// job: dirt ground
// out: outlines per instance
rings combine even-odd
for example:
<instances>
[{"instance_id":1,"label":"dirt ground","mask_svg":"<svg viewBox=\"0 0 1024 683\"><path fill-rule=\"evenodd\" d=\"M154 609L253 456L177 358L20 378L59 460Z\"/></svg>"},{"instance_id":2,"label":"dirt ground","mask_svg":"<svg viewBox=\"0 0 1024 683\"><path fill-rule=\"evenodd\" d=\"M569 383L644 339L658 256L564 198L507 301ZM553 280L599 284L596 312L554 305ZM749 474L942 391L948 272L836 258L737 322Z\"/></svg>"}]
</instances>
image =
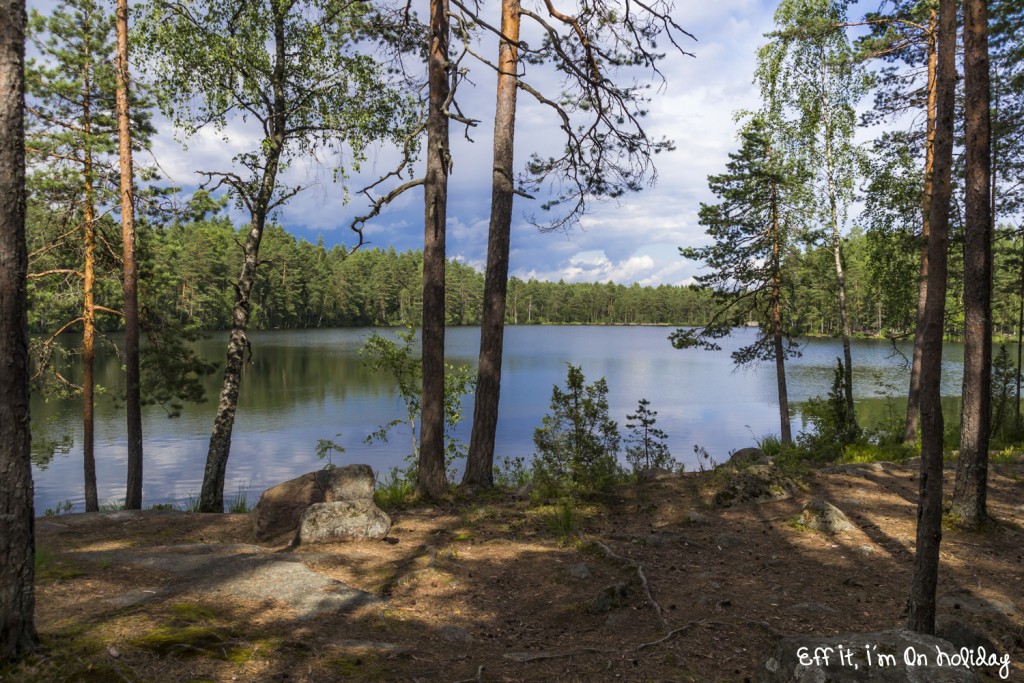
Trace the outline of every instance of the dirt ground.
<instances>
[{"instance_id":1,"label":"dirt ground","mask_svg":"<svg viewBox=\"0 0 1024 683\"><path fill-rule=\"evenodd\" d=\"M24 665L0 670L0 678L12 681L663 681L754 681L780 634L833 635L889 629L902 625L912 569L918 484L915 467L887 465L812 472L804 489L791 499L717 510L708 501L721 476L699 472L622 486L605 502L576 507L572 514L577 536L558 536L557 510L505 498L455 500L444 505L394 511L390 541L265 549L290 554L316 572L378 597L349 610L302 617L284 599L239 597L209 581L190 588L161 563L132 564L125 557L172 545L233 544L222 552L253 550L250 516L171 513L68 515L37 520L37 624L46 648ZM990 509L997 522L982 532L944 529L938 608L978 625L1012 661L1009 680L1024 680L1024 555L1024 464L997 464L991 473ZM858 529L831 537L796 524L805 501L822 496L843 510Z\"/></svg>"}]
</instances>

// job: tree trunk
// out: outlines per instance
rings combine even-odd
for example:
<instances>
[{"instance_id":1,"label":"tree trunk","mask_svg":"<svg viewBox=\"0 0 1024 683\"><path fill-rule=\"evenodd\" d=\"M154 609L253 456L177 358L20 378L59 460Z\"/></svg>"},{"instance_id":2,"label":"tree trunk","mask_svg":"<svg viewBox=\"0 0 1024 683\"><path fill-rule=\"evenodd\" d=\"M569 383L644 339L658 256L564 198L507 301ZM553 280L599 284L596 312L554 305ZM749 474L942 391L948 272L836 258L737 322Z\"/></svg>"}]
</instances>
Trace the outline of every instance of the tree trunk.
<instances>
[{"instance_id":1,"label":"tree trunk","mask_svg":"<svg viewBox=\"0 0 1024 683\"><path fill-rule=\"evenodd\" d=\"M95 280L95 246L96 236L95 195L93 181L93 165L91 145L91 126L90 97L91 93L90 56L87 49L83 66L84 83L83 102L84 161L83 167L84 195L83 217L84 253L83 286L84 292L83 333L83 378L82 382L84 486L85 508L87 512L99 511L94 449L94 409L95 309L94 288Z\"/></svg>"},{"instance_id":2,"label":"tree trunk","mask_svg":"<svg viewBox=\"0 0 1024 683\"><path fill-rule=\"evenodd\" d=\"M243 264L235 292L235 300L223 382L209 445L199 505L200 513L220 513L224 511L223 494L233 426L237 407L244 356L249 347L247 329L251 307L251 292L255 282L259 250L267 215L276 186L276 177L284 147L287 118L285 107L285 72L286 56L284 7L274 13L275 61L272 81L273 95L273 114L269 122L269 136L263 140L267 156L259 189L251 204L250 228L243 249Z\"/></svg>"},{"instance_id":3,"label":"tree trunk","mask_svg":"<svg viewBox=\"0 0 1024 683\"><path fill-rule=\"evenodd\" d=\"M421 443L418 466L417 495L428 498L436 498L446 493L444 427L445 270L447 179L451 164L449 144L448 121L444 108L450 89L448 78L449 21L447 0L431 0L431 40L428 61L429 106L427 127L426 176L424 189L425 215L423 280L422 370L423 374L421 432Z\"/></svg>"},{"instance_id":4,"label":"tree trunk","mask_svg":"<svg viewBox=\"0 0 1024 683\"><path fill-rule=\"evenodd\" d=\"M38 643L34 620L34 497L31 464L31 437L29 424L29 365L27 309L27 252L25 238L24 50L26 17L24 1L0 2L0 481L0 656L0 661L19 659L34 650Z\"/></svg>"},{"instance_id":5,"label":"tree trunk","mask_svg":"<svg viewBox=\"0 0 1024 683\"><path fill-rule=\"evenodd\" d=\"M955 59L956 27L956 0L940 0L938 39L938 58L936 74L937 96L934 162L929 216L930 230L928 245L929 267L922 344L920 408L922 448L916 548L909 606L908 628L928 635L934 633L940 544L943 486L943 419L940 394L941 364L946 290L946 276L953 141L954 133L953 119L956 74Z\"/></svg>"},{"instance_id":6,"label":"tree trunk","mask_svg":"<svg viewBox=\"0 0 1024 683\"><path fill-rule=\"evenodd\" d=\"M513 197L513 159L516 106L520 7L519 0L505 0L502 4L502 20L501 31L507 40L501 40L499 47L497 98L494 132L491 211L488 242L488 254L481 325L481 338L472 432L465 475L462 484L488 486L493 484L494 449L499 406L504 325L507 291Z\"/></svg>"},{"instance_id":7,"label":"tree trunk","mask_svg":"<svg viewBox=\"0 0 1024 683\"><path fill-rule=\"evenodd\" d=\"M773 253L773 267L774 273L772 295L772 329L778 391L780 417L781 441L784 446L792 443L792 439L784 361L785 353L783 342L781 314L781 284L780 280L781 262L781 226L779 220L776 189L773 187L772 206Z\"/></svg>"},{"instance_id":8,"label":"tree trunk","mask_svg":"<svg viewBox=\"0 0 1024 683\"><path fill-rule=\"evenodd\" d=\"M988 40L988 16L986 0L966 0L964 4L964 30L966 162L964 274L964 362L961 427L961 444L953 497L953 510L967 525L978 526L987 519L986 505L989 433L991 418L991 379L992 345L991 296L993 268L992 243L993 234L990 195L990 105Z\"/></svg>"},{"instance_id":9,"label":"tree trunk","mask_svg":"<svg viewBox=\"0 0 1024 683\"><path fill-rule=\"evenodd\" d=\"M841 241L838 228L838 223L833 205L833 250L838 291L838 296L844 360L844 389L847 417L847 425L851 435L856 429L856 421L852 388L852 360L850 339L851 335L851 330L849 322L846 297L846 283L845 274L842 262Z\"/></svg>"},{"instance_id":10,"label":"tree trunk","mask_svg":"<svg viewBox=\"0 0 1024 683\"><path fill-rule=\"evenodd\" d=\"M924 330L924 314L928 282L928 244L930 232L930 212L934 170L935 144L937 54L935 36L937 28L937 14L933 10L929 22L927 89L925 177L923 191L922 218L918 302L907 409L903 439L904 444L912 446L916 443L919 424L920 400L921 358Z\"/></svg>"},{"instance_id":11,"label":"tree trunk","mask_svg":"<svg viewBox=\"0 0 1024 683\"><path fill-rule=\"evenodd\" d=\"M125 509L142 509L143 457L139 344L140 334L137 288L138 275L136 261L133 168L130 123L128 51L128 0L117 0L116 15L117 48L116 63L117 92L116 97L120 169L122 236L124 277L123 283L125 328L124 356L126 371L127 459L127 484L125 502Z\"/></svg>"}]
</instances>

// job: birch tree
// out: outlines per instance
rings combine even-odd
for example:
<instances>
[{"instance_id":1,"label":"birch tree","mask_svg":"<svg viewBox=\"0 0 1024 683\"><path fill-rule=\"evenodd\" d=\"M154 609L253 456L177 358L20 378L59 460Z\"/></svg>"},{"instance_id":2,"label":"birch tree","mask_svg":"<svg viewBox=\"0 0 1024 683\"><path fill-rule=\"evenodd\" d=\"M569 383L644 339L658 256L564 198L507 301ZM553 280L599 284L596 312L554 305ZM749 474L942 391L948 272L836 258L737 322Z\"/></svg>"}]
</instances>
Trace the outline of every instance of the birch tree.
<instances>
[{"instance_id":1,"label":"birch tree","mask_svg":"<svg viewBox=\"0 0 1024 683\"><path fill-rule=\"evenodd\" d=\"M856 431L852 385L851 331L847 307L847 296L841 233L853 195L859 151L852 141L856 125L856 105L866 91L867 77L856 60L845 32L845 5L833 0L783 0L775 14L777 30L771 34L773 40L759 50L757 78L767 105L775 118L791 122L790 130L797 134L791 139L790 152L803 159L803 166L817 170L811 180L819 213L819 222L830 244L834 259L844 362L844 390L847 414L846 423Z\"/></svg>"},{"instance_id":2,"label":"birch tree","mask_svg":"<svg viewBox=\"0 0 1024 683\"><path fill-rule=\"evenodd\" d=\"M235 289L235 299L223 381L209 445L199 508L205 512L223 512L223 491L245 353L250 349L247 333L260 245L268 216L306 187L288 182L281 176L293 159L350 150L352 166L357 166L368 143L385 138L403 139L409 120L406 98L390 83L380 62L366 50L381 40L378 18L368 3L345 0L263 0L240 4L218 0L158 0L148 5L143 30L146 53L162 76L157 85L162 108L186 134L194 134L206 126L219 130L250 121L257 133L255 146L234 156L231 169L202 171L210 191L226 187L250 218L242 250L242 265Z\"/></svg>"}]
</instances>

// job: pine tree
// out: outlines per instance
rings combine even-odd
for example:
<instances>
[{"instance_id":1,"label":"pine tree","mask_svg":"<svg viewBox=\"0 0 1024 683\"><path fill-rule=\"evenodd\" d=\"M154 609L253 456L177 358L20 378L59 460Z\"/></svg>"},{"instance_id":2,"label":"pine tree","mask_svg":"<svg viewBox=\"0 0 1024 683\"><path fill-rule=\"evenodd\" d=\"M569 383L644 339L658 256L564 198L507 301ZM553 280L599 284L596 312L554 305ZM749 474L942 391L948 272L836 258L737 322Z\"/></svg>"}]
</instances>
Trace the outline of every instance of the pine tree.
<instances>
[{"instance_id":1,"label":"pine tree","mask_svg":"<svg viewBox=\"0 0 1024 683\"><path fill-rule=\"evenodd\" d=\"M791 231L801 219L801 171L782 160L771 137L768 125L763 117L755 116L741 132L741 150L731 154L726 173L709 177L709 187L721 202L701 205L699 219L714 243L702 248L681 248L680 253L686 258L703 261L712 272L696 277L700 284L713 290L717 309L710 322L702 328L677 330L669 337L676 349L698 346L708 349L720 349L714 341L730 334L733 329L750 321L762 323L761 332L753 343L731 354L735 363L742 364L762 360L775 362L778 390L782 442L792 442L784 364L785 357L797 354L788 319L787 278L783 258L789 245Z\"/></svg>"},{"instance_id":2,"label":"pine tree","mask_svg":"<svg viewBox=\"0 0 1024 683\"><path fill-rule=\"evenodd\" d=\"M30 35L40 56L26 65L28 125L26 147L30 160L32 201L66 217L65 228L48 244L37 244L32 254L52 258L56 249L59 260L51 266L34 263L32 277L78 278L82 284L81 315L60 327L61 331L80 323L84 332L82 352L83 370L80 385L73 385L58 373L54 374L67 388L81 394L83 405L83 442L86 511L99 510L95 468L93 420L95 386L93 374L98 313L121 315L103 296L112 286L101 281L103 271L112 272L115 264L103 262L112 260L104 230L112 226L102 217L102 205L116 197L118 176L114 160L117 147L116 94L112 16L93 0L69 0L58 5L48 17L33 11L29 21ZM55 336L36 344L37 368L42 370L53 356ZM143 141L151 133L144 107L136 107L135 127Z\"/></svg>"},{"instance_id":3,"label":"pine tree","mask_svg":"<svg viewBox=\"0 0 1024 683\"><path fill-rule=\"evenodd\" d=\"M665 441L669 436L662 430L655 427L657 412L650 409L650 401L643 397L639 402L635 413L627 415L627 420L636 422L626 422L630 433L626 438L627 443L626 458L635 473L651 469L674 469L677 464L671 454Z\"/></svg>"}]
</instances>

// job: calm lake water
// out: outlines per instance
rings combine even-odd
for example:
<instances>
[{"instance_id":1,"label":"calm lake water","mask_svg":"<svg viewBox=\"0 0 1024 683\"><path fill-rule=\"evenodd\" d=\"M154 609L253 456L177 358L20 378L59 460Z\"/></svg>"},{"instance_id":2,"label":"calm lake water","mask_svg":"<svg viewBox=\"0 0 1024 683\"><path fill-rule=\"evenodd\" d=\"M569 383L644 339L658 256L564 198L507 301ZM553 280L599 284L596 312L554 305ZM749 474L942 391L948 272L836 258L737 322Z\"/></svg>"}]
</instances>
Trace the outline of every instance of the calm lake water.
<instances>
[{"instance_id":1,"label":"calm lake water","mask_svg":"<svg viewBox=\"0 0 1024 683\"><path fill-rule=\"evenodd\" d=\"M552 384L564 384L567 363L581 366L588 381L607 378L611 415L625 432L626 417L643 397L650 400L674 456L689 466L695 465L694 444L703 446L719 461L738 448L752 445L753 436L779 432L774 365L735 370L728 353L753 338L756 330L745 329L722 341L723 351L674 350L666 339L673 327L522 327L507 328L496 456L532 456L532 433L548 410ZM347 452L333 455L334 464L369 463L379 474L401 463L410 450L408 432L396 431L389 443L364 444L364 438L381 425L405 414L394 384L386 374L369 372L357 353L371 329L349 329L252 332L253 363L245 369L227 476L226 499L247 488L252 503L266 487L323 466L314 451L318 439L335 439ZM186 406L180 417L171 419L160 405L144 408L144 504L182 502L199 493L221 376L209 378L206 403ZM78 511L83 510L80 403L33 397L31 409L37 443L71 436L71 449L34 468L37 514L69 499ZM903 402L884 398L905 393L909 375L905 360L884 340L857 340L853 347L855 391L862 423L876 422L892 411L902 414ZM96 409L97 476L101 502L124 499L126 447L123 410L107 396L98 397ZM791 403L827 393L841 345L836 339L806 339L802 357L789 361L787 372ZM446 335L449 362L476 364L479 328L450 328ZM960 394L962 346L945 344L943 396ZM97 381L117 393L123 381L118 361L108 357L97 364ZM227 333L199 342L200 353L223 364ZM468 444L473 399L467 396L459 435ZM802 426L798 416L793 420L794 432Z\"/></svg>"}]
</instances>

